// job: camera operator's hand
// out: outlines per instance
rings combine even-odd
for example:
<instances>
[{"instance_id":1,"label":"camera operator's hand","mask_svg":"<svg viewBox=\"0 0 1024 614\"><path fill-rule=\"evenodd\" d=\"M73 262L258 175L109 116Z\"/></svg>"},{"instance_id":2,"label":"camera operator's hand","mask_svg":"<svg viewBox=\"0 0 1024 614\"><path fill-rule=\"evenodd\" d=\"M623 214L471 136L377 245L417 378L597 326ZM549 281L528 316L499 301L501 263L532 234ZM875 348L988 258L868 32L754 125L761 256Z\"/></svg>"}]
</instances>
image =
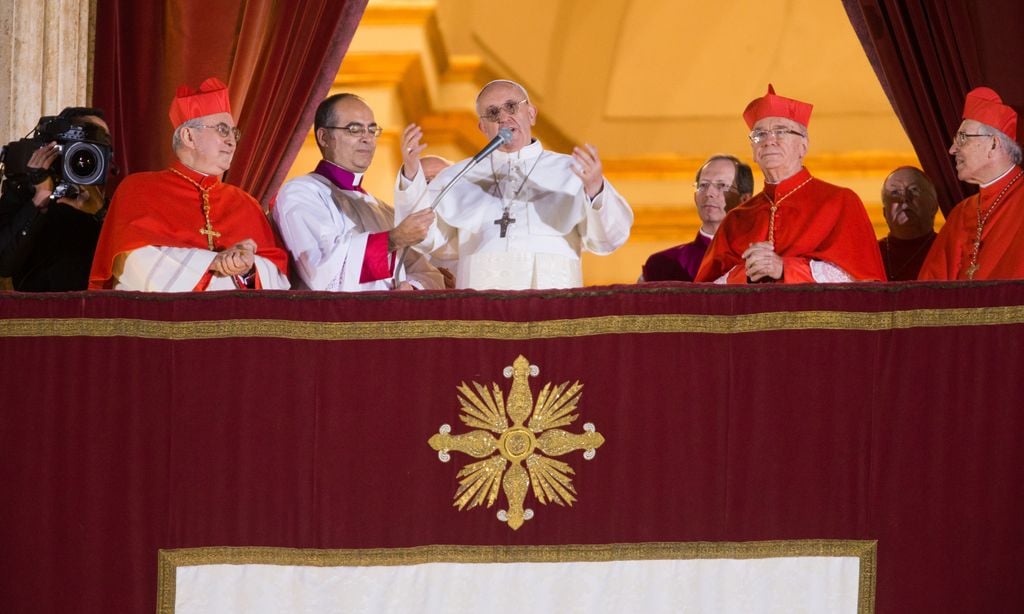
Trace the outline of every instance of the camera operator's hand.
<instances>
[{"instance_id":1,"label":"camera operator's hand","mask_svg":"<svg viewBox=\"0 0 1024 614\"><path fill-rule=\"evenodd\" d=\"M243 241L217 254L211 263L209 268L215 275L225 277L242 275L250 271L254 265L257 245L251 238Z\"/></svg>"},{"instance_id":2,"label":"camera operator's hand","mask_svg":"<svg viewBox=\"0 0 1024 614\"><path fill-rule=\"evenodd\" d=\"M51 142L42 146L35 151L26 163L29 172L37 174L41 171L49 171L60 152L56 142ZM49 198L54 187L52 178L48 174L44 180L35 184L36 191L33 197L33 203L37 208L44 209L50 204Z\"/></svg>"},{"instance_id":3,"label":"camera operator's hand","mask_svg":"<svg viewBox=\"0 0 1024 614\"><path fill-rule=\"evenodd\" d=\"M90 185L86 186L77 186L78 194L77 198L60 198L56 202L68 205L90 215L94 215L100 211L104 205L104 194L101 186L95 185Z\"/></svg>"}]
</instances>

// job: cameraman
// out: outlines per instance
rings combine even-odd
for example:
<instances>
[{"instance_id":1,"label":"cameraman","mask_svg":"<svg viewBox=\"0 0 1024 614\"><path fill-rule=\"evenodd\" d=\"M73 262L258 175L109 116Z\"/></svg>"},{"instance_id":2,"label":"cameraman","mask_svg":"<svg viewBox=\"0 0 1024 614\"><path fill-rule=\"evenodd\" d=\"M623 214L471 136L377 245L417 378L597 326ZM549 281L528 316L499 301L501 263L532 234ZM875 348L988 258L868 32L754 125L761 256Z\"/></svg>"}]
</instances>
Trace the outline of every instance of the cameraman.
<instances>
[{"instance_id":1,"label":"cameraman","mask_svg":"<svg viewBox=\"0 0 1024 614\"><path fill-rule=\"evenodd\" d=\"M31 292L86 290L93 255L106 209L102 185L77 186L77 197L50 198L55 186L51 168L61 152L56 142L49 142L38 148L27 162L27 177L6 178L0 198L0 277L12 277L14 290ZM67 107L57 116L67 120L74 126L92 125L98 127L109 143L109 129L99 109L83 107Z\"/></svg>"}]
</instances>

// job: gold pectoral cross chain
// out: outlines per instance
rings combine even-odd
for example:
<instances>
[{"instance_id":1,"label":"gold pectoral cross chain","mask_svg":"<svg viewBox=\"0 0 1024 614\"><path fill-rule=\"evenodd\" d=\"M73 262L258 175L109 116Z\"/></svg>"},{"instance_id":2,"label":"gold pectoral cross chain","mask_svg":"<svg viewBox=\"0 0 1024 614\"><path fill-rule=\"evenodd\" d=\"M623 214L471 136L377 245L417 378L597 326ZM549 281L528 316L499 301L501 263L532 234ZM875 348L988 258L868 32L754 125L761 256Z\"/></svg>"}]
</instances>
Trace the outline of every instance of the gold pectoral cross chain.
<instances>
[{"instance_id":1,"label":"gold pectoral cross chain","mask_svg":"<svg viewBox=\"0 0 1024 614\"><path fill-rule=\"evenodd\" d=\"M970 264L965 270L965 274L969 280L973 280L974 276L980 268L978 260L983 241L983 235L985 226L992 215L1001 203L1004 197L1012 185L1024 175L1024 171L1020 171L1012 178L996 197L983 217L981 210L981 196L980 191L976 199L976 206L977 220L975 241L973 243L973 249L970 255Z\"/></svg>"},{"instance_id":2,"label":"gold pectoral cross chain","mask_svg":"<svg viewBox=\"0 0 1024 614\"><path fill-rule=\"evenodd\" d=\"M205 220L205 227L198 230L199 234L206 235L209 250L216 251L215 238L221 237L221 233L214 230L210 216L210 210L209 193L213 186L204 189L198 182L171 167L169 170L187 181L197 188L201 196L202 210Z\"/></svg>"}]
</instances>

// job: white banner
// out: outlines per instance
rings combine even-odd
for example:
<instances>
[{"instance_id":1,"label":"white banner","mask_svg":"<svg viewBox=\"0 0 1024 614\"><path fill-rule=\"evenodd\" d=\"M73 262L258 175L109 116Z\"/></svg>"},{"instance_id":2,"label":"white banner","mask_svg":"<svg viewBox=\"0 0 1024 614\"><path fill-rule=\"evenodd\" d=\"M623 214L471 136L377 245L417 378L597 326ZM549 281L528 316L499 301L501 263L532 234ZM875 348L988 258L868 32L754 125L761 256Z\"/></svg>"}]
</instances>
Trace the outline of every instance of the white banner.
<instances>
[{"instance_id":1,"label":"white banner","mask_svg":"<svg viewBox=\"0 0 1024 614\"><path fill-rule=\"evenodd\" d=\"M862 599L864 569L860 556L819 556L757 558L701 558L670 560L589 560L541 562L432 562L332 565L311 558L309 564L236 563L184 564L174 565L173 610L174 614L352 613L411 612L521 614L525 611L592 614L635 612L655 614L687 612L742 613L822 613L855 614L874 609ZM329 553L333 551L281 551L287 553ZM643 544L629 545L631 555ZM588 547L573 546L573 555ZM230 550L238 555L246 549ZM498 549L506 555L511 548Z\"/></svg>"}]
</instances>

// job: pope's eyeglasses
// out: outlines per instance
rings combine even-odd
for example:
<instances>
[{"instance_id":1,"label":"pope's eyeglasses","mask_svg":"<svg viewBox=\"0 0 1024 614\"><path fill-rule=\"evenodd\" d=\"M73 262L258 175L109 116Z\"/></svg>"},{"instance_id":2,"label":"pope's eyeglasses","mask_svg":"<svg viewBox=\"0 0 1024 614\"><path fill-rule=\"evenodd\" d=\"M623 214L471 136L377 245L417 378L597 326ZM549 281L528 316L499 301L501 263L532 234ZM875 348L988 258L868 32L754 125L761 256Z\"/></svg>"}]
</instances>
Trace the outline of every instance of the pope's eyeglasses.
<instances>
[{"instance_id":1,"label":"pope's eyeglasses","mask_svg":"<svg viewBox=\"0 0 1024 614\"><path fill-rule=\"evenodd\" d=\"M500 114L502 110L509 115L514 115L522 104L528 101L528 99L524 99L517 102L507 101L500 106L492 106L485 109L484 114L480 116L480 118L487 121L497 123L500 119Z\"/></svg>"}]
</instances>

